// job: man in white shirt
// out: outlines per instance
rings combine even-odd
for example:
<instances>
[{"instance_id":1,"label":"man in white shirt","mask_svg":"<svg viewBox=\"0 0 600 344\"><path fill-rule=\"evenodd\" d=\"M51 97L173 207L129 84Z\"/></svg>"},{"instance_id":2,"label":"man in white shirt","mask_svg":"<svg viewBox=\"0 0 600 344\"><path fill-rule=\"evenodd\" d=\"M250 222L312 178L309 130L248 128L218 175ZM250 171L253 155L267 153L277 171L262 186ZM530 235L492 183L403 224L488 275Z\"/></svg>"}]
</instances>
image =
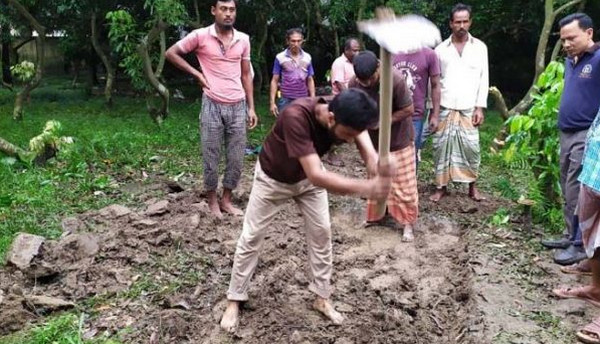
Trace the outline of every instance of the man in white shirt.
<instances>
[{"instance_id":1,"label":"man in white shirt","mask_svg":"<svg viewBox=\"0 0 600 344\"><path fill-rule=\"evenodd\" d=\"M437 46L435 50L440 60L441 72L441 108L439 125L433 137L436 191L431 195L430 200L437 202L447 193L447 185L451 182L469 183L469 196L476 201L480 201L484 199L479 193L475 185L480 162L480 151L478 127L483 123L489 85L487 47L483 42L469 34L469 29L472 23L470 6L459 3L452 8L449 23L452 33L449 38Z\"/></svg>"}]
</instances>

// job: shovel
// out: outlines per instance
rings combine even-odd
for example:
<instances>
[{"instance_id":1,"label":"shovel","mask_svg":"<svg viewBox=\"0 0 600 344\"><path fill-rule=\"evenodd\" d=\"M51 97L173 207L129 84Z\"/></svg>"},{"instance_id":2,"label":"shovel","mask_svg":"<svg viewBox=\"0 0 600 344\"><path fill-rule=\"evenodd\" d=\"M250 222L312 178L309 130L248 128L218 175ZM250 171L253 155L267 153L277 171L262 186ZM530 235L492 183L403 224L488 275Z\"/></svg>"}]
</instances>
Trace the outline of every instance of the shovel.
<instances>
[{"instance_id":1,"label":"shovel","mask_svg":"<svg viewBox=\"0 0 600 344\"><path fill-rule=\"evenodd\" d=\"M390 141L392 105L392 83L393 77L391 54L415 52L425 47L433 47L441 41L440 30L432 23L423 17L416 15L407 15L400 17L396 17L392 9L381 7L376 9L376 19L357 23L359 31L363 32L376 41L380 46L380 80L379 103L380 114L379 125L379 140L378 144L379 158L379 164L385 165L389 164L390 156ZM377 217L384 217L386 209L386 200L377 202Z\"/></svg>"}]
</instances>

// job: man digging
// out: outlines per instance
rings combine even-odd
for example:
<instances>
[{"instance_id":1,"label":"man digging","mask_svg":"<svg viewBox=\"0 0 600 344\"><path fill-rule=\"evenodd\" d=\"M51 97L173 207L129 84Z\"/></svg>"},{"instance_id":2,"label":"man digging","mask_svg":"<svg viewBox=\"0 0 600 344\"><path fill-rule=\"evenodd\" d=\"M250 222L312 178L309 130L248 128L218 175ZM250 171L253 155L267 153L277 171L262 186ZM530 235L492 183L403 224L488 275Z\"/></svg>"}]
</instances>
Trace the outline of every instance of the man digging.
<instances>
[{"instance_id":1,"label":"man digging","mask_svg":"<svg viewBox=\"0 0 600 344\"><path fill-rule=\"evenodd\" d=\"M365 129L378 118L377 104L364 92L355 88L342 92L330 102L324 98L302 98L293 102L282 111L265 141L256 166L252 188L245 214L242 233L237 243L227 296L228 304L220 324L223 329L229 332L233 332L239 320L240 303L248 300L249 283L258 263L259 252L268 229L280 208L291 198L295 201L304 218L309 265L312 277L308 289L316 294L314 308L337 325L342 324L343 316L331 305L332 247L327 191L342 194L351 194L384 201L390 190L392 174L395 169L394 162L377 167L378 156ZM371 179L352 179L324 169L320 158L333 146L344 142L355 143L370 173L375 176Z\"/></svg>"}]
</instances>

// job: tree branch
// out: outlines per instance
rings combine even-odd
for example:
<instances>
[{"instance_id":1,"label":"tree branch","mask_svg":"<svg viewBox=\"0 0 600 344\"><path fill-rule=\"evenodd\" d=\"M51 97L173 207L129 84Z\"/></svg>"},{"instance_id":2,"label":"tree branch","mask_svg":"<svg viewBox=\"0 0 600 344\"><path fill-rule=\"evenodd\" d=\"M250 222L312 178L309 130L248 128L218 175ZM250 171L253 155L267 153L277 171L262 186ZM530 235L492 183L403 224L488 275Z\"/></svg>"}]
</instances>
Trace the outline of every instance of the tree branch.
<instances>
[{"instance_id":1,"label":"tree branch","mask_svg":"<svg viewBox=\"0 0 600 344\"><path fill-rule=\"evenodd\" d=\"M553 12L553 17L555 17L563 11L570 7L575 5L583 1L584 0L573 0L563 5L557 9Z\"/></svg>"}]
</instances>

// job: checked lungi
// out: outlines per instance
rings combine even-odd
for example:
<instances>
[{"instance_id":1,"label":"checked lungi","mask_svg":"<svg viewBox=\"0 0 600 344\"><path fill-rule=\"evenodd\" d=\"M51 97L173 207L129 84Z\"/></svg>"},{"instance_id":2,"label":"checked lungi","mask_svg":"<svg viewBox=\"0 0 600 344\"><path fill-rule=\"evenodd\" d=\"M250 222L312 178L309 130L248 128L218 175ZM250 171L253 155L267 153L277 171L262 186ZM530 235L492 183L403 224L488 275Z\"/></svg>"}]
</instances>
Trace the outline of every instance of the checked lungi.
<instances>
[{"instance_id":1,"label":"checked lungi","mask_svg":"<svg viewBox=\"0 0 600 344\"><path fill-rule=\"evenodd\" d=\"M213 101L204 94L202 98L202 107L200 117L200 127L203 161L204 190L209 191L215 191L218 186L218 179L219 165L223 143L225 144L226 158L225 174L222 183L224 188L232 190L236 188L240 180L243 166L243 162L246 145L246 129L247 109L246 100L230 104L224 104Z\"/></svg>"},{"instance_id":2,"label":"checked lungi","mask_svg":"<svg viewBox=\"0 0 600 344\"><path fill-rule=\"evenodd\" d=\"M577 208L578 206L579 225L581 229L583 242L587 254L589 258L593 257L596 249L600 247L600 192L582 184L580 190L579 198Z\"/></svg>"},{"instance_id":3,"label":"checked lungi","mask_svg":"<svg viewBox=\"0 0 600 344\"><path fill-rule=\"evenodd\" d=\"M398 223L403 225L416 223L418 215L418 196L415 157L415 147L413 143L409 146L389 154L397 159L398 169L396 175L392 181L391 190L386 202L388 212ZM367 221L379 221L384 216L378 216L376 209L377 200L367 200Z\"/></svg>"},{"instance_id":4,"label":"checked lungi","mask_svg":"<svg viewBox=\"0 0 600 344\"><path fill-rule=\"evenodd\" d=\"M437 132L433 134L434 159L435 167L435 183L438 188L448 185L450 181L457 182L470 183L477 180L480 161L480 154L479 133L478 128L472 124L473 109L467 110L459 110L443 109L440 114L440 123Z\"/></svg>"}]
</instances>

